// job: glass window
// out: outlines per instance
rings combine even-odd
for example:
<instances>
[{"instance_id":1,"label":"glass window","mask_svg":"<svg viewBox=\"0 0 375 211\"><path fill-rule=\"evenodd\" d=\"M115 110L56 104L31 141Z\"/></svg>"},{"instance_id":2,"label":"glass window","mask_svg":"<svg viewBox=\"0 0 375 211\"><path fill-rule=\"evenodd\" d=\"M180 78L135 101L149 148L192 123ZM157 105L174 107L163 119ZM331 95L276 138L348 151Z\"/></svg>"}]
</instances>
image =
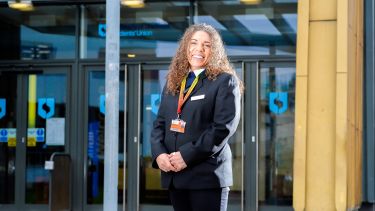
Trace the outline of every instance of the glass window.
<instances>
[{"instance_id":1,"label":"glass window","mask_svg":"<svg viewBox=\"0 0 375 211\"><path fill-rule=\"evenodd\" d=\"M48 204L49 200L49 172L44 169L45 161L50 159L53 152L64 152L66 144L66 136L65 132L66 124L66 94L67 78L65 73L57 74L52 74L46 73L44 74L32 74L28 76L28 118L26 160L26 177L25 175L26 190L25 201L29 204Z\"/></svg>"},{"instance_id":2,"label":"glass window","mask_svg":"<svg viewBox=\"0 0 375 211\"><path fill-rule=\"evenodd\" d=\"M284 55L295 56L297 24L297 2L289 0L280 1L258 1L259 3L246 4L245 1L235 1L229 0L225 1L205 0L197 2L195 9L197 14L194 18L194 23L207 23L219 30L226 45L228 55L233 56L268 55Z\"/></svg>"},{"instance_id":3,"label":"glass window","mask_svg":"<svg viewBox=\"0 0 375 211\"><path fill-rule=\"evenodd\" d=\"M34 6L33 11L21 11L5 7L0 9L0 24L2 28L0 35L0 44L1 48L0 55L0 60L33 60L56 59L67 59L74 58L76 46L75 40L76 22L76 7L72 6Z\"/></svg>"},{"instance_id":4,"label":"glass window","mask_svg":"<svg viewBox=\"0 0 375 211\"><path fill-rule=\"evenodd\" d=\"M140 198L141 210L145 211L148 210L156 210L155 206L163 207L163 210L167 210L167 207L162 205L170 206L170 203L167 190L161 188L161 171L152 167L151 146L150 138L153 122L156 118L160 104L162 91L166 80L166 76L168 72L168 66L156 65L146 66L146 65L142 67L142 86L143 90L142 101L142 134L144 134L141 139L141 154L142 159L141 166L141 171L140 192L139 196Z\"/></svg>"},{"instance_id":5,"label":"glass window","mask_svg":"<svg viewBox=\"0 0 375 211\"><path fill-rule=\"evenodd\" d=\"M87 185L86 189L87 199L87 204L103 204L104 184L104 147L105 117L105 71L96 70L98 71L90 71L88 78L88 116L87 153ZM124 72L120 71L119 94L119 146L118 187L118 202L122 204L124 190L123 189L124 186L123 181L124 155L124 116L124 91L125 87L124 76Z\"/></svg>"},{"instance_id":6,"label":"glass window","mask_svg":"<svg viewBox=\"0 0 375 211\"><path fill-rule=\"evenodd\" d=\"M120 13L121 17L120 34L120 52L121 58L155 58L172 57L177 49L177 43L184 31L188 26L189 6L189 2L181 2L177 1L169 2L162 1L158 2L146 2L142 8L132 8L122 5ZM105 5L89 5L82 8L83 15L81 41L81 58L105 58L105 38L106 34Z\"/></svg>"},{"instance_id":7,"label":"glass window","mask_svg":"<svg viewBox=\"0 0 375 211\"><path fill-rule=\"evenodd\" d=\"M0 141L0 204L11 204L15 202L15 184L16 162L16 144L17 122L17 117L18 115L16 111L17 95L17 75L8 72L0 72Z\"/></svg>"},{"instance_id":8,"label":"glass window","mask_svg":"<svg viewBox=\"0 0 375 211\"><path fill-rule=\"evenodd\" d=\"M282 209L280 206L284 206L291 207L293 198L293 157L295 105L295 69L294 65L280 65L275 66L262 64L260 71L260 91L259 116L259 130L258 179L258 195L259 205L261 209L266 206L277 207L277 210Z\"/></svg>"}]
</instances>

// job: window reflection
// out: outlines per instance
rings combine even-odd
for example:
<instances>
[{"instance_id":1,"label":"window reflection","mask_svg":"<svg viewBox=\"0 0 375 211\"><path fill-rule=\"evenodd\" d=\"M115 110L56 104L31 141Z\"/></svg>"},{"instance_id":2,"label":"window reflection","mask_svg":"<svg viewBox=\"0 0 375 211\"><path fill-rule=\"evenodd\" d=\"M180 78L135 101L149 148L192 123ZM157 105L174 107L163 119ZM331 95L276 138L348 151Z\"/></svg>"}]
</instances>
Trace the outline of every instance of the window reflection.
<instances>
[{"instance_id":1,"label":"window reflection","mask_svg":"<svg viewBox=\"0 0 375 211\"><path fill-rule=\"evenodd\" d=\"M105 71L89 71L88 90L88 121L87 125L88 129L87 140L87 185L86 189L87 199L87 204L103 204L104 173L104 154L105 106ZM124 72L120 72L119 97L119 145L118 194L118 199L119 203L122 203L123 197L123 188L124 186L123 181L124 155L124 111Z\"/></svg>"},{"instance_id":2,"label":"window reflection","mask_svg":"<svg viewBox=\"0 0 375 211\"><path fill-rule=\"evenodd\" d=\"M0 52L0 60L34 60L57 59L64 59L75 58L75 53L76 45L75 41L76 21L76 6L36 6L33 11L22 12L20 11L8 8L0 8L0 24L2 28L2 33L0 33L1 46L2 50Z\"/></svg>"},{"instance_id":3,"label":"window reflection","mask_svg":"<svg viewBox=\"0 0 375 211\"><path fill-rule=\"evenodd\" d=\"M291 56L295 55L296 33L297 22L296 24L297 1L286 0L272 1L260 1L255 4L246 4L240 1L226 1L205 0L197 2L195 9L197 15L194 19L194 23L207 23L212 25L220 31L227 48L228 55L233 56L266 55L287 55Z\"/></svg>"},{"instance_id":4,"label":"window reflection","mask_svg":"<svg viewBox=\"0 0 375 211\"><path fill-rule=\"evenodd\" d=\"M173 1L173 2L156 1L154 2L146 2L144 8L133 8L122 6L120 11L121 15L120 22L120 52L121 58L155 58L172 57L177 49L177 43L183 32L188 26L189 6L188 2ZM83 26L84 34L81 35L81 41L82 45L81 58L105 58L105 31L106 27L105 22L105 5L88 5L83 8L83 17L84 15Z\"/></svg>"},{"instance_id":5,"label":"window reflection","mask_svg":"<svg viewBox=\"0 0 375 211\"><path fill-rule=\"evenodd\" d=\"M49 198L49 172L44 169L45 161L50 159L53 152L64 152L66 137L65 132L66 122L66 93L67 79L66 74L33 74L28 76L28 117L26 145L26 154L25 201L29 204L48 204ZM56 129L61 132L59 135L51 134L49 131ZM64 124L55 125L56 122L65 122ZM61 136L63 140L56 142Z\"/></svg>"},{"instance_id":6,"label":"window reflection","mask_svg":"<svg viewBox=\"0 0 375 211\"><path fill-rule=\"evenodd\" d=\"M142 87L143 91L142 102L142 133L143 135L141 141L141 160L142 158L141 166L140 189L139 195L142 206L142 210L154 210L156 205L170 205L170 203L167 190L161 188L161 171L152 167L151 146L150 138L153 122L156 118L161 100L161 94L165 83L165 79L168 71L168 67L153 68L149 66L144 66L142 73Z\"/></svg>"},{"instance_id":7,"label":"window reflection","mask_svg":"<svg viewBox=\"0 0 375 211\"><path fill-rule=\"evenodd\" d=\"M260 71L260 93L259 116L259 161L258 180L259 190L258 194L260 206L268 205L277 206L292 206L293 182L293 154L294 132L294 115L295 83L295 67L262 67Z\"/></svg>"},{"instance_id":8,"label":"window reflection","mask_svg":"<svg viewBox=\"0 0 375 211\"><path fill-rule=\"evenodd\" d=\"M13 204L15 201L15 175L17 166L16 165L16 145L17 121L18 115L16 111L17 95L17 76L18 75L4 72L0 72L0 141L0 204ZM9 132L12 132L14 134L10 138L4 137L4 133L9 136Z\"/></svg>"}]
</instances>

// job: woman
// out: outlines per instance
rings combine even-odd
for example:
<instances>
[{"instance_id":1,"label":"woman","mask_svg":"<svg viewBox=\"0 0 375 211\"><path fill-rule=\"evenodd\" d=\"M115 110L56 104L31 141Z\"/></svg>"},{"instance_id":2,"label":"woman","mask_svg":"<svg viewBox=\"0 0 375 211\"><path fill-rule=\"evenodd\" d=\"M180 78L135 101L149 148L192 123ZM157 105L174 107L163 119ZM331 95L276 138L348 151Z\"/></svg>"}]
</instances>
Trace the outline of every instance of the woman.
<instances>
[{"instance_id":1,"label":"woman","mask_svg":"<svg viewBox=\"0 0 375 211\"><path fill-rule=\"evenodd\" d=\"M229 138L233 135L237 128L240 116L240 100L242 85L235 72L228 60L220 34L212 26L205 24L197 24L189 27L183 36L176 54L170 66L159 109L151 134L151 139L153 162L153 167L161 169L162 183L162 188L168 188L172 205L176 211L212 211L226 210L228 199L229 188L232 184L232 176L231 153L228 143Z\"/></svg>"}]
</instances>

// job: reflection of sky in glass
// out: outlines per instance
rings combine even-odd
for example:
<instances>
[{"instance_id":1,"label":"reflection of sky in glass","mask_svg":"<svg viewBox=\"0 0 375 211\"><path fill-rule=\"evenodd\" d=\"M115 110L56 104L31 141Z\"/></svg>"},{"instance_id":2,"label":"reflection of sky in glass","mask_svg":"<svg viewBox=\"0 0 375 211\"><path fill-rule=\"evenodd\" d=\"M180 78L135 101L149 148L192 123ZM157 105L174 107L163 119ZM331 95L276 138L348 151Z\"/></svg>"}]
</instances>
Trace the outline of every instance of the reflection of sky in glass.
<instances>
[{"instance_id":1,"label":"reflection of sky in glass","mask_svg":"<svg viewBox=\"0 0 375 211\"><path fill-rule=\"evenodd\" d=\"M65 74L55 74L51 75L47 74L49 75L37 75L37 99L42 98L54 98L56 104L62 104L66 103L66 78Z\"/></svg>"},{"instance_id":2,"label":"reflection of sky in glass","mask_svg":"<svg viewBox=\"0 0 375 211\"><path fill-rule=\"evenodd\" d=\"M295 68L293 67L277 67L279 68L275 68L275 78L276 82L275 87L271 87L270 80L270 69L268 68L262 68L261 71L261 86L261 99L263 100L268 98L268 93L271 92L284 92L291 91L289 90L293 87L290 87L290 83L294 80L295 76Z\"/></svg>"},{"instance_id":3,"label":"reflection of sky in glass","mask_svg":"<svg viewBox=\"0 0 375 211\"><path fill-rule=\"evenodd\" d=\"M39 32L33 29L26 26L21 25L21 42L22 47L31 46L29 45L37 47L36 46L41 44L44 45L51 46L54 51L55 56L52 58L60 58L58 59L67 58L74 58L75 52L75 36L66 35L48 34Z\"/></svg>"},{"instance_id":4,"label":"reflection of sky in glass","mask_svg":"<svg viewBox=\"0 0 375 211\"><path fill-rule=\"evenodd\" d=\"M293 13L297 2L296 0L276 0L274 4L268 5L261 4L256 7L253 6L243 5L245 10L239 10L233 7L232 4L239 5L239 0L234 1L212 1L203 2L198 4L198 12L202 11L202 14L197 14L192 17L196 23L207 23L213 26L220 31L226 44L227 52L229 56L270 55L270 54L295 56L295 47L297 23L297 15ZM127 54L135 54L137 58L147 56L159 58L169 58L174 56L178 45L178 41L184 30L184 24L188 25L187 22L189 16L187 11L180 15L168 17L169 12L157 7L146 11L140 10L134 13L135 16L129 21L122 20L124 25L146 27L147 30L152 31L152 36L146 37L121 37L120 41L121 51L121 56L125 58ZM82 38L83 52L82 58L104 58L105 44L105 39L97 36L97 24L89 24L85 26L87 31ZM162 2L161 6L167 8L179 5L177 1L166 4ZM217 6L221 10L210 10L211 4ZM96 20L95 17L86 17L86 21ZM184 7L190 5L189 2L183 2ZM289 7L284 10L278 10L279 7ZM104 10L104 6L102 9L95 8L94 11L99 11ZM153 26L158 25L156 28L150 28L149 23ZM290 5L284 5L281 3L289 3ZM222 9L226 13L220 12ZM97 20L100 22L104 20Z\"/></svg>"},{"instance_id":5,"label":"reflection of sky in glass","mask_svg":"<svg viewBox=\"0 0 375 211\"><path fill-rule=\"evenodd\" d=\"M294 33L298 32L297 31L297 14L282 14L282 16L284 19L293 30Z\"/></svg>"},{"instance_id":6,"label":"reflection of sky in glass","mask_svg":"<svg viewBox=\"0 0 375 211\"><path fill-rule=\"evenodd\" d=\"M265 15L261 14L249 14L247 15L234 15L234 18L237 20L245 27L251 32L256 34L275 35L281 35L281 34L277 29Z\"/></svg>"},{"instance_id":7,"label":"reflection of sky in glass","mask_svg":"<svg viewBox=\"0 0 375 211\"><path fill-rule=\"evenodd\" d=\"M173 57L175 54L178 47L178 44L175 42L157 41L156 44L156 57Z\"/></svg>"},{"instance_id":8,"label":"reflection of sky in glass","mask_svg":"<svg viewBox=\"0 0 375 211\"><path fill-rule=\"evenodd\" d=\"M105 94L105 71L92 71L91 73L90 71L89 92L89 106L91 107L95 107L99 108L100 106L100 96ZM124 87L125 85L123 79L123 72L120 73L119 94L120 99L119 102L119 111L124 111L124 91L125 93Z\"/></svg>"},{"instance_id":9,"label":"reflection of sky in glass","mask_svg":"<svg viewBox=\"0 0 375 211\"><path fill-rule=\"evenodd\" d=\"M168 22L167 22L161 18L159 17L142 17L139 19L143 21L141 22L152 24L167 25L168 25Z\"/></svg>"},{"instance_id":10,"label":"reflection of sky in glass","mask_svg":"<svg viewBox=\"0 0 375 211\"><path fill-rule=\"evenodd\" d=\"M143 157L151 157L151 150L150 135L152 128L153 121L156 119L156 114L153 113L153 109L152 107L153 103L151 101L154 95L160 95L165 84L167 74L169 70L150 70L155 72L158 71L157 77L150 73L150 71L145 71L142 79L143 83L143 110L142 108L143 116L143 120L142 124L143 129L143 133L148 135L143 136L142 147L142 151ZM159 102L160 104L160 97ZM147 72L147 77L146 75Z\"/></svg>"},{"instance_id":11,"label":"reflection of sky in glass","mask_svg":"<svg viewBox=\"0 0 375 211\"><path fill-rule=\"evenodd\" d=\"M225 27L214 18L211 16L196 16L195 22L198 23L206 23L211 25L218 30L228 30Z\"/></svg>"}]
</instances>

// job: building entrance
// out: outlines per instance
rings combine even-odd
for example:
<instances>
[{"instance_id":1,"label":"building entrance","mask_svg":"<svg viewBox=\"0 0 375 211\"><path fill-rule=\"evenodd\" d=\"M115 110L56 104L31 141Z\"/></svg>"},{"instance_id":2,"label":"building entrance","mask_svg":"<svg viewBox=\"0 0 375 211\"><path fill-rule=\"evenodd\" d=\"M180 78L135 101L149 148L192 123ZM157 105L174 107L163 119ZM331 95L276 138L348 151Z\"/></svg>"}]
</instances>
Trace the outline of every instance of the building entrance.
<instances>
[{"instance_id":1,"label":"building entrance","mask_svg":"<svg viewBox=\"0 0 375 211\"><path fill-rule=\"evenodd\" d=\"M232 150L234 184L231 188L228 210L291 210L292 205L294 121L295 60L275 61L257 61L240 61L232 63L238 74L244 82L246 87L242 102L242 115L238 130L229 142ZM150 134L160 101L160 95L164 85L169 63L158 63L146 62L142 63L124 65L120 73L120 118L119 151L119 210L124 206L128 210L172 210L169 200L167 191L161 188L160 179L160 171L151 167L151 157ZM104 123L105 113L101 107L102 103L101 96L105 95L104 88L105 74L103 66L89 66L85 68L86 111L85 140L86 156L85 198L86 210L101 210L103 201L103 177L104 151L102 147L104 143Z\"/></svg>"},{"instance_id":2,"label":"building entrance","mask_svg":"<svg viewBox=\"0 0 375 211\"><path fill-rule=\"evenodd\" d=\"M69 145L68 131L69 116L67 115L69 110L69 93L66 91L68 86L70 67L35 67L31 68L14 68L8 69L4 68L0 69L0 205L0 210L47 210L49 198L49 172L44 169L45 160L49 160L52 153L57 152L67 152Z\"/></svg>"}]
</instances>

